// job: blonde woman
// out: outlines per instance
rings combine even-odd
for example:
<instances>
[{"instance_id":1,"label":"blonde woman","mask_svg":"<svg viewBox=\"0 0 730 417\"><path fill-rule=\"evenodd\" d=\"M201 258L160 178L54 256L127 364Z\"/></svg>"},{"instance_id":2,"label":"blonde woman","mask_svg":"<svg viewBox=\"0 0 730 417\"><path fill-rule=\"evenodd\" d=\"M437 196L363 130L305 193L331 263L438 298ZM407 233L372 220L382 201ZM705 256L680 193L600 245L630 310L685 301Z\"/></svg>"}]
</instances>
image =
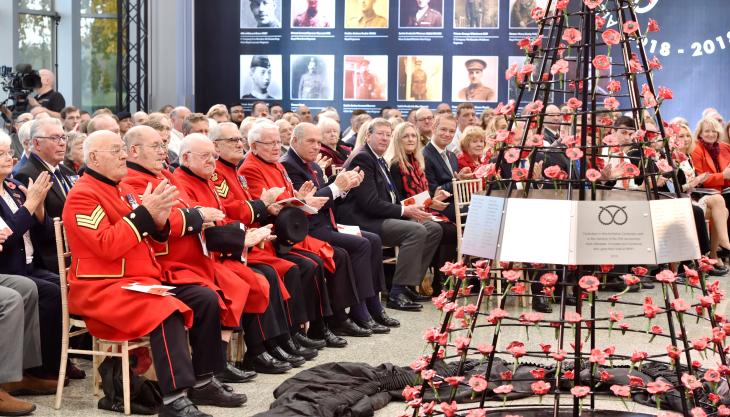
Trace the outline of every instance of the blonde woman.
<instances>
[{"instance_id":1,"label":"blonde woman","mask_svg":"<svg viewBox=\"0 0 730 417\"><path fill-rule=\"evenodd\" d=\"M230 117L229 112L226 106L222 104L217 104L212 106L209 110L206 115L210 119L212 119L219 123L221 123L230 121Z\"/></svg>"},{"instance_id":2,"label":"blonde woman","mask_svg":"<svg viewBox=\"0 0 730 417\"><path fill-rule=\"evenodd\" d=\"M464 131L460 139L461 154L458 158L458 169L459 171L468 166L472 172L476 171L477 169L482 163L485 157L486 143L486 134L484 130L476 126L469 126ZM491 157L491 149L486 156L487 159Z\"/></svg>"},{"instance_id":3,"label":"blonde woman","mask_svg":"<svg viewBox=\"0 0 730 417\"><path fill-rule=\"evenodd\" d=\"M703 185L706 188L713 188L721 192L726 187L730 186L730 145L721 142L723 131L722 125L715 119L711 117L705 117L699 122L695 131L695 147L691 154L695 170L699 174L709 174Z\"/></svg>"}]
</instances>

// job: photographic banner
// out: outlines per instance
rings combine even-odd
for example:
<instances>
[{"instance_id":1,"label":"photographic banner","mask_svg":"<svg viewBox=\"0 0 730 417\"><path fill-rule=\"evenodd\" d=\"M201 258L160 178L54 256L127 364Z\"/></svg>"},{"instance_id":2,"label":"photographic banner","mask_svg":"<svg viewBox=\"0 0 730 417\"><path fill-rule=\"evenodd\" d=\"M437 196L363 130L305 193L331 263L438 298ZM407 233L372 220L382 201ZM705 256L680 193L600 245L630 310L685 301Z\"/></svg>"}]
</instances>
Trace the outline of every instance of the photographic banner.
<instances>
[{"instance_id":1,"label":"photographic banner","mask_svg":"<svg viewBox=\"0 0 730 417\"><path fill-rule=\"evenodd\" d=\"M195 2L195 101L198 111L205 111L213 104L242 102L247 110L256 99L281 103L286 110L304 104L315 110L331 105L346 114L357 108L373 112L384 106L397 107L403 111L422 106L434 107L441 102L448 102L455 106L464 101L473 102L479 111L515 97L515 86L506 81L504 74L510 64L524 62L524 53L515 45L520 39L536 37L537 28L529 13L536 6L545 6L546 0L218 0ZM656 19L662 27L660 33L652 33L645 45L649 58L657 57L665 67L655 75L655 84L673 89L674 99L664 103L662 109L665 119L681 115L695 123L704 107L714 107L726 115L730 114L730 97L725 92L723 70L730 62L730 13L725 0L703 0L693 3L664 0L640 0L637 11L644 30L649 18ZM550 100L560 105L566 98L562 95L553 95ZM616 28L618 23L609 19L607 26Z\"/></svg>"}]
</instances>

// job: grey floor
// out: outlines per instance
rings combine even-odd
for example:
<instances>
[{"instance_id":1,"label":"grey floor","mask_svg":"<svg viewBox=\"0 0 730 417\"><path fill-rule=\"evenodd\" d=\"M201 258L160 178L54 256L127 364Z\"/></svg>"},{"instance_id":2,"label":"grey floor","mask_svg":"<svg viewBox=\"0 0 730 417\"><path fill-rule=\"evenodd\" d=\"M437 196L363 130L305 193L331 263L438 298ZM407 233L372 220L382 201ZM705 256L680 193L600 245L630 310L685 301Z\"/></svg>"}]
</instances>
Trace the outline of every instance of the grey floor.
<instances>
[{"instance_id":1,"label":"grey floor","mask_svg":"<svg viewBox=\"0 0 730 417\"><path fill-rule=\"evenodd\" d=\"M324 349L314 361L307 362L306 367L333 361L363 362L374 365L387 362L406 366L425 351L421 337L425 329L437 325L440 313L430 304L421 313L411 313L389 310L389 314L401 321L402 325L389 334L364 338L349 338L349 346L344 349ZM90 378L84 381L72 381L70 386L65 390L63 408L57 411L52 409L53 397L29 397L38 407L34 416L110 416L119 414L97 410L96 405L97 398L92 395ZM273 399L272 392L288 375L259 375L253 382L234 385L235 390L248 395L248 403L241 409L225 409L204 407L205 411L216 416L249 416L266 410ZM634 350L643 350L656 353L664 352L668 341L658 338L650 345L648 335L627 333L624 337L615 329L609 339L606 332L599 332L598 346L603 347L610 345L617 345L617 352L630 353ZM552 329L531 330L529 339L526 338L525 330L506 326L502 328L501 348L513 340L520 340L526 343L528 350L536 348L539 342L547 340L554 344ZM685 323L691 339L709 334L709 327L695 324L695 319L686 319ZM397 416L406 411L403 403L392 403L376 413L376 417ZM652 295L657 302L661 297L661 290L656 289L625 295L623 299L642 303L645 295ZM626 410L619 400L601 397L598 402L598 408ZM530 309L516 306L511 300L506 308L514 318ZM656 409L629 403L629 409L638 413L656 414ZM475 334L474 343L491 341L491 331ZM646 328L646 319L636 320L626 319L633 328ZM606 315L608 309L616 310L608 305L598 303L597 315ZM679 294L688 301L696 302L695 295L682 289ZM693 356L711 366L716 360L711 354L704 361L699 355ZM727 299L717 309L722 313L727 313ZM721 280L723 288L727 290L727 276ZM655 320L653 324L660 324L666 329L666 322ZM88 362L81 360L80 365L88 370ZM552 398L546 397L544 403L548 405L552 404ZM629 309L623 309L626 314L630 313ZM555 317L555 313L546 317ZM603 296L608 293L599 293Z\"/></svg>"}]
</instances>

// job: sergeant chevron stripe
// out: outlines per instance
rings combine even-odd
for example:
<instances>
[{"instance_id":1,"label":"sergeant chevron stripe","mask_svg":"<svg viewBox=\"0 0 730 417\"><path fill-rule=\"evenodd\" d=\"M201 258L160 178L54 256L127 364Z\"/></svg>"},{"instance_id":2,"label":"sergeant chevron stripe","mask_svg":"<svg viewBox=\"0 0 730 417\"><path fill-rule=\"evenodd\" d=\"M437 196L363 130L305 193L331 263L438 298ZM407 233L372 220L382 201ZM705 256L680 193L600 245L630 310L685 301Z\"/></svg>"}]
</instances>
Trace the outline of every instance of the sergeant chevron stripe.
<instances>
[{"instance_id":1,"label":"sergeant chevron stripe","mask_svg":"<svg viewBox=\"0 0 730 417\"><path fill-rule=\"evenodd\" d=\"M90 215L76 214L77 225L81 227L85 227L94 230L98 229L99 225L101 221L104 217L105 213L102 207L99 204L92 212Z\"/></svg>"},{"instance_id":2,"label":"sergeant chevron stripe","mask_svg":"<svg viewBox=\"0 0 730 417\"><path fill-rule=\"evenodd\" d=\"M218 195L222 198L226 198L229 191L230 190L228 185L227 184L226 180L223 180L220 185L216 186L216 191Z\"/></svg>"}]
</instances>

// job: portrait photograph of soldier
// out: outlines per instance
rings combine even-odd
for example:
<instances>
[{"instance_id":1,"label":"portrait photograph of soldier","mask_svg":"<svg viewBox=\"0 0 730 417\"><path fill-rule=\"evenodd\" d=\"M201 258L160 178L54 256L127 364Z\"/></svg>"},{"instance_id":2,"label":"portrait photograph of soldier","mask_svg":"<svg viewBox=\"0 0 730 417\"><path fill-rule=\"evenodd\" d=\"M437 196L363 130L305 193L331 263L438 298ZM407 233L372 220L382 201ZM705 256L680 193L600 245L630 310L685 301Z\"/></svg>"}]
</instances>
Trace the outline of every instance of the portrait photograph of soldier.
<instances>
[{"instance_id":1,"label":"portrait photograph of soldier","mask_svg":"<svg viewBox=\"0 0 730 417\"><path fill-rule=\"evenodd\" d=\"M334 68L334 55L291 55L291 98L302 100L333 100Z\"/></svg>"},{"instance_id":2,"label":"portrait photograph of soldier","mask_svg":"<svg viewBox=\"0 0 730 417\"><path fill-rule=\"evenodd\" d=\"M344 90L343 99L348 100L379 101L388 100L387 93L388 56L384 55L345 55L344 60Z\"/></svg>"},{"instance_id":3,"label":"portrait photograph of soldier","mask_svg":"<svg viewBox=\"0 0 730 417\"><path fill-rule=\"evenodd\" d=\"M399 26L402 28L443 28L443 0L399 0Z\"/></svg>"},{"instance_id":4,"label":"portrait photograph of soldier","mask_svg":"<svg viewBox=\"0 0 730 417\"><path fill-rule=\"evenodd\" d=\"M291 24L292 28L335 28L335 14L336 0L291 0Z\"/></svg>"},{"instance_id":5,"label":"portrait photograph of soldier","mask_svg":"<svg viewBox=\"0 0 730 417\"><path fill-rule=\"evenodd\" d=\"M281 0L240 0L240 28L282 28L281 5Z\"/></svg>"},{"instance_id":6,"label":"portrait photograph of soldier","mask_svg":"<svg viewBox=\"0 0 730 417\"><path fill-rule=\"evenodd\" d=\"M499 0L454 0L454 28L499 28Z\"/></svg>"},{"instance_id":7,"label":"portrait photograph of soldier","mask_svg":"<svg viewBox=\"0 0 730 417\"><path fill-rule=\"evenodd\" d=\"M282 99L281 86L282 84L281 79L282 59L281 55L240 55L240 65L241 79L240 83L242 100L263 100Z\"/></svg>"},{"instance_id":8,"label":"portrait photograph of soldier","mask_svg":"<svg viewBox=\"0 0 730 417\"><path fill-rule=\"evenodd\" d=\"M389 8L389 0L346 0L345 5L345 28L351 29L366 28L386 28L390 25L388 24Z\"/></svg>"},{"instance_id":9,"label":"portrait photograph of soldier","mask_svg":"<svg viewBox=\"0 0 730 417\"><path fill-rule=\"evenodd\" d=\"M452 72L453 76L452 89L452 101L487 102L496 102L498 91L498 66L499 58L496 56L454 56L452 63Z\"/></svg>"},{"instance_id":10,"label":"portrait photograph of soldier","mask_svg":"<svg viewBox=\"0 0 730 417\"><path fill-rule=\"evenodd\" d=\"M547 5L547 0L510 0L510 16L509 27L514 29L527 28L537 28L538 26L536 21L532 18L531 13L535 7L542 7L544 10Z\"/></svg>"},{"instance_id":11,"label":"portrait photograph of soldier","mask_svg":"<svg viewBox=\"0 0 730 417\"><path fill-rule=\"evenodd\" d=\"M398 101L442 101L443 56L398 56Z\"/></svg>"}]
</instances>

